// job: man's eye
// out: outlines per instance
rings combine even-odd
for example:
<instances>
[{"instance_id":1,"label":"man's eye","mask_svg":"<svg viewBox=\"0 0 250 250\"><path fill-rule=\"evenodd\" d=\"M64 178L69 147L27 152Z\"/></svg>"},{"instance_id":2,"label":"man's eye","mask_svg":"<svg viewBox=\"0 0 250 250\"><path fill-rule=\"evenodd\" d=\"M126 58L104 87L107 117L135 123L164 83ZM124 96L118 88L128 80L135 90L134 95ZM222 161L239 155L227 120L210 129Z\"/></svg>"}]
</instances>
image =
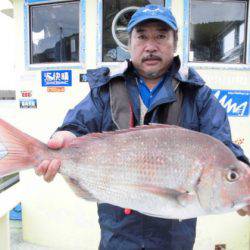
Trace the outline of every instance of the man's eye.
<instances>
[{"instance_id":1,"label":"man's eye","mask_svg":"<svg viewBox=\"0 0 250 250\"><path fill-rule=\"evenodd\" d=\"M139 34L138 39L142 40L146 39L146 36L144 35L140 35Z\"/></svg>"},{"instance_id":2,"label":"man's eye","mask_svg":"<svg viewBox=\"0 0 250 250\"><path fill-rule=\"evenodd\" d=\"M163 34L159 34L161 35L158 35L158 39L165 39L166 37L167 36Z\"/></svg>"}]
</instances>

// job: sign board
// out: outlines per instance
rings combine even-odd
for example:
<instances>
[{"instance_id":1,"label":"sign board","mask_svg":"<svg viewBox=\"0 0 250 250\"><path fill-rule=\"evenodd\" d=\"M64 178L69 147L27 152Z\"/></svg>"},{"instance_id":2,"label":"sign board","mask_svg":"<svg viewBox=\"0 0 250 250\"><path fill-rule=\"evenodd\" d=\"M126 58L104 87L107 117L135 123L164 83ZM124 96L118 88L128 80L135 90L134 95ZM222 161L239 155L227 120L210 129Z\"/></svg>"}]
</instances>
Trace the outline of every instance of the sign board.
<instances>
[{"instance_id":1,"label":"sign board","mask_svg":"<svg viewBox=\"0 0 250 250\"><path fill-rule=\"evenodd\" d=\"M0 100L16 100L16 91L14 90L0 90Z\"/></svg>"},{"instance_id":2,"label":"sign board","mask_svg":"<svg viewBox=\"0 0 250 250\"><path fill-rule=\"evenodd\" d=\"M70 70L54 70L52 71L42 71L41 74L42 86L44 87L63 86L72 86L72 71Z\"/></svg>"},{"instance_id":3,"label":"sign board","mask_svg":"<svg viewBox=\"0 0 250 250\"><path fill-rule=\"evenodd\" d=\"M35 99L21 99L20 98L19 103L20 108L37 108L37 100Z\"/></svg>"},{"instance_id":4,"label":"sign board","mask_svg":"<svg viewBox=\"0 0 250 250\"><path fill-rule=\"evenodd\" d=\"M80 82L87 82L88 81L87 74L80 74Z\"/></svg>"},{"instance_id":5,"label":"sign board","mask_svg":"<svg viewBox=\"0 0 250 250\"><path fill-rule=\"evenodd\" d=\"M65 87L48 87L47 90L47 92L65 92Z\"/></svg>"},{"instance_id":6,"label":"sign board","mask_svg":"<svg viewBox=\"0 0 250 250\"><path fill-rule=\"evenodd\" d=\"M30 97L28 98L32 97L32 91L30 90L24 90L22 92L21 90L21 95L23 98Z\"/></svg>"},{"instance_id":7,"label":"sign board","mask_svg":"<svg viewBox=\"0 0 250 250\"><path fill-rule=\"evenodd\" d=\"M249 116L249 111L250 107L249 102L250 104L250 91L236 90L213 90L213 93L223 107L226 109L228 116L245 117Z\"/></svg>"}]
</instances>

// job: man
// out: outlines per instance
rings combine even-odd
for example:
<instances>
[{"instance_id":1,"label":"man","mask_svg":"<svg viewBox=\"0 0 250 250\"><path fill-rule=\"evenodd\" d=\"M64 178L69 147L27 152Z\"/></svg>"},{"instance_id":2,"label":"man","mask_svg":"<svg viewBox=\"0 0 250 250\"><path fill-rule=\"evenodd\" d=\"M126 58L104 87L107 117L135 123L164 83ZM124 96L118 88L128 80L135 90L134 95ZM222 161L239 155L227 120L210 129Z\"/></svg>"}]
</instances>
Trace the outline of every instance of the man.
<instances>
[{"instance_id":1,"label":"man","mask_svg":"<svg viewBox=\"0 0 250 250\"><path fill-rule=\"evenodd\" d=\"M226 113L199 75L192 69L188 70L187 74L182 74L180 68L180 59L174 56L177 44L177 25L175 19L169 10L157 5L147 5L146 7L138 9L132 17L128 27L129 37L129 51L131 55L131 62L125 62L123 70L114 74L108 68L104 68L88 71L88 79L91 89L89 95L73 109L68 112L63 124L48 143L51 148L60 148L74 138L88 133L114 130L142 124L157 123L168 123L209 134L224 142L235 154L239 160L249 163L240 148L231 141L230 129ZM149 249L188 250L193 248L195 237L196 219L190 219L181 221L156 218L144 215L137 212L107 204L98 204L99 221L101 229L101 236L100 249L116 250ZM51 181L60 167L60 162L55 159L51 161L43 161L36 170L37 174L44 175L44 180ZM241 211L242 215L248 212Z\"/></svg>"}]
</instances>

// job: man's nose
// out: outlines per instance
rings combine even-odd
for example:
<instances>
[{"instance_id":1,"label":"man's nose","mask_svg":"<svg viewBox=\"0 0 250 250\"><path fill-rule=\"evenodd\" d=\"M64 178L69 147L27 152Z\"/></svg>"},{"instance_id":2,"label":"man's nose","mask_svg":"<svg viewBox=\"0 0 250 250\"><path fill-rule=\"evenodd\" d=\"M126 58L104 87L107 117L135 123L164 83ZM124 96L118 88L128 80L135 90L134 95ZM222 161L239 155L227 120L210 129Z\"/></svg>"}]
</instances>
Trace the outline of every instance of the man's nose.
<instances>
[{"instance_id":1,"label":"man's nose","mask_svg":"<svg viewBox=\"0 0 250 250\"><path fill-rule=\"evenodd\" d=\"M148 40L145 46L145 50L148 52L153 52L157 51L157 46L156 42L152 40Z\"/></svg>"}]
</instances>

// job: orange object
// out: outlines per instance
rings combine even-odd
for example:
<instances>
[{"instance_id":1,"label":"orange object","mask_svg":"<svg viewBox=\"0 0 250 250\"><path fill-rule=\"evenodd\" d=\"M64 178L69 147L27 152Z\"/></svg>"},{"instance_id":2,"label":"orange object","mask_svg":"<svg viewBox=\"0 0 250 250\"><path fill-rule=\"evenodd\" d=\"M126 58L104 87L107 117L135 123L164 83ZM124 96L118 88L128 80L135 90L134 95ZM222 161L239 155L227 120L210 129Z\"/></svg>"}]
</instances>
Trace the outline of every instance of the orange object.
<instances>
[{"instance_id":1,"label":"orange object","mask_svg":"<svg viewBox=\"0 0 250 250\"><path fill-rule=\"evenodd\" d=\"M65 92L65 87L61 87L60 86L56 87L47 87L47 92Z\"/></svg>"},{"instance_id":2,"label":"orange object","mask_svg":"<svg viewBox=\"0 0 250 250\"><path fill-rule=\"evenodd\" d=\"M126 208L125 207L124 212L126 215L130 215L132 212L132 210L128 208Z\"/></svg>"}]
</instances>

